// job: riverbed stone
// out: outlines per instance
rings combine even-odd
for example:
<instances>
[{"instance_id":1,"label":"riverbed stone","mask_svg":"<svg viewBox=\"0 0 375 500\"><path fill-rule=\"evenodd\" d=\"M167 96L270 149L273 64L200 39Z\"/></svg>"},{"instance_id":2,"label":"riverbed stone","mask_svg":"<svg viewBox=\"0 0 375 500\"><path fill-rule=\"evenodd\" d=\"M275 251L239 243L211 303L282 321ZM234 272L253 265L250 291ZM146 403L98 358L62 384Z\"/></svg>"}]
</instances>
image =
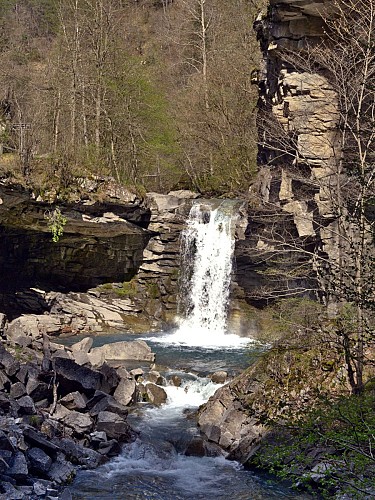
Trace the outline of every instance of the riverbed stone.
<instances>
[{"instance_id":1,"label":"riverbed stone","mask_svg":"<svg viewBox=\"0 0 375 500\"><path fill-rule=\"evenodd\" d=\"M125 341L116 342L91 349L89 356L90 362L94 362L95 366L102 361L100 360L109 361L114 360L142 361L153 362L155 358L154 352L153 354L150 348L144 340L140 340L126 342Z\"/></svg>"},{"instance_id":2,"label":"riverbed stone","mask_svg":"<svg viewBox=\"0 0 375 500\"><path fill-rule=\"evenodd\" d=\"M108 437L111 438L122 441L131 438L131 431L130 427L124 419L120 416L114 413L107 411L103 411L98 414L96 427L98 431L105 431Z\"/></svg>"},{"instance_id":3,"label":"riverbed stone","mask_svg":"<svg viewBox=\"0 0 375 500\"><path fill-rule=\"evenodd\" d=\"M134 402L136 398L136 383L134 379L123 378L118 385L114 393L114 398L120 403L125 406L126 406Z\"/></svg>"},{"instance_id":4,"label":"riverbed stone","mask_svg":"<svg viewBox=\"0 0 375 500\"><path fill-rule=\"evenodd\" d=\"M147 383L146 385L145 383L145 388L148 400L152 403L158 406L165 403L167 399L167 395L164 389L161 387L152 383Z\"/></svg>"},{"instance_id":5,"label":"riverbed stone","mask_svg":"<svg viewBox=\"0 0 375 500\"><path fill-rule=\"evenodd\" d=\"M210 378L211 378L212 382L219 384L222 384L226 382L228 375L229 374L225 371L217 371L212 374Z\"/></svg>"},{"instance_id":6,"label":"riverbed stone","mask_svg":"<svg viewBox=\"0 0 375 500\"><path fill-rule=\"evenodd\" d=\"M74 466L65 459L63 453L58 453L57 460L53 462L47 474L48 478L56 483L60 485L64 483L69 482L73 478L75 474L75 470Z\"/></svg>"}]
</instances>

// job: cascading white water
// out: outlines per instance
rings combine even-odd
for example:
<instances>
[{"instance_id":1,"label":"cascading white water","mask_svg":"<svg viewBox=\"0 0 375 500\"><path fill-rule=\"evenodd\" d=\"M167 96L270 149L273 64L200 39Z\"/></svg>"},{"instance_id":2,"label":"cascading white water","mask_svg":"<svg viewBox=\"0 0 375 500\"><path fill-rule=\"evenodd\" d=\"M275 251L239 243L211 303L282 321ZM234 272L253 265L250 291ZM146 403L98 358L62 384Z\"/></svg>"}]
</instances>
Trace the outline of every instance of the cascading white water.
<instances>
[{"instance_id":1,"label":"cascading white water","mask_svg":"<svg viewBox=\"0 0 375 500\"><path fill-rule=\"evenodd\" d=\"M186 277L182 277L185 282L183 290L187 288L187 316L182 323L189 329L204 329L209 333L221 335L225 333L227 316L227 309L232 267L232 259L234 247L234 230L236 217L226 211L221 206L209 212L206 205L196 204L191 209L186 229L183 235L183 261L182 270L188 271L191 264L189 260L193 257L193 270L190 281L190 286L186 286Z\"/></svg>"},{"instance_id":2,"label":"cascading white water","mask_svg":"<svg viewBox=\"0 0 375 500\"><path fill-rule=\"evenodd\" d=\"M237 202L226 200L215 206L207 202L194 204L190 212L186 228L182 236L182 283L180 295L185 311L185 315L180 321L180 325L177 331L170 335L161 337L157 340L186 345L217 348L227 347L236 348L250 341L226 332L227 320L227 314L235 239L234 235L237 216L235 211Z\"/></svg>"}]
</instances>

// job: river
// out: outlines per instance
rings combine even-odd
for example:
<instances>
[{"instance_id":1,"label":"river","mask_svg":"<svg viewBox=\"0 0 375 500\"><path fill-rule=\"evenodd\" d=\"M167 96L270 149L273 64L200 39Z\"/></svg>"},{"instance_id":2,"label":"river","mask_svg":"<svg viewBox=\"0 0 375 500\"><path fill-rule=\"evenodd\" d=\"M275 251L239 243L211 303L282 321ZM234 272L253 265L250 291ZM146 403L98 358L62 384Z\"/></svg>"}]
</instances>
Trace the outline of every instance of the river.
<instances>
[{"instance_id":1,"label":"river","mask_svg":"<svg viewBox=\"0 0 375 500\"><path fill-rule=\"evenodd\" d=\"M246 470L237 462L226 460L222 452L212 447L206 456L192 456L189 445L199 434L194 417L194 411L210 397L221 386L212 382L208 375L223 369L232 377L256 359L265 347L247 338L242 338L227 330L227 308L229 297L236 212L235 202L226 202L214 207L198 203L193 207L182 239L183 273L181 288L181 321L173 331L141 335L156 354L157 368L166 380L164 387L168 397L166 403L157 408L145 403L140 403L132 408L128 418L131 425L139 433L136 441L124 445L121 455L93 471L80 471L73 483L71 489L74 499L149 500L221 499L242 500L293 498L309 498L294 493L282 484ZM124 333L118 335L94 337L95 345L129 339ZM178 388L171 383L172 375L178 375L182 382ZM140 337L132 335L131 340Z\"/></svg>"}]
</instances>

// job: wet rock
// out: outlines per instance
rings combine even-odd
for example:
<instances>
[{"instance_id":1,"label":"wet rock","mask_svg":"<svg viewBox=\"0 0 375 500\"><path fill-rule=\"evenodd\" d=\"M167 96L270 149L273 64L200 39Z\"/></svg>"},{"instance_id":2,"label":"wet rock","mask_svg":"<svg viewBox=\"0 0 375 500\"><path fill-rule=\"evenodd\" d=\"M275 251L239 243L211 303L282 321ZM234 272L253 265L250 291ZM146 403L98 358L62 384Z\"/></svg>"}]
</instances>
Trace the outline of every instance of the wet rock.
<instances>
[{"instance_id":1,"label":"wet rock","mask_svg":"<svg viewBox=\"0 0 375 500\"><path fill-rule=\"evenodd\" d=\"M134 379L121 379L121 380L116 389L114 393L115 400L125 406L129 405L129 404L134 402L136 397L136 383Z\"/></svg>"},{"instance_id":2,"label":"wet rock","mask_svg":"<svg viewBox=\"0 0 375 500\"><path fill-rule=\"evenodd\" d=\"M212 382L219 384L222 384L226 382L228 375L229 374L225 371L218 371L214 373L213 373L210 378L211 378Z\"/></svg>"},{"instance_id":3,"label":"wet rock","mask_svg":"<svg viewBox=\"0 0 375 500\"><path fill-rule=\"evenodd\" d=\"M191 456L202 457L206 455L206 453L203 439L199 436L195 436L190 442L187 447L184 454L187 456Z\"/></svg>"},{"instance_id":4,"label":"wet rock","mask_svg":"<svg viewBox=\"0 0 375 500\"><path fill-rule=\"evenodd\" d=\"M59 453L56 461L52 465L47 474L49 479L54 482L60 485L67 482L71 481L75 474L75 470L74 466L65 459L63 454Z\"/></svg>"},{"instance_id":5,"label":"wet rock","mask_svg":"<svg viewBox=\"0 0 375 500\"><path fill-rule=\"evenodd\" d=\"M125 420L117 414L107 411L103 411L98 414L96 427L98 431L105 431L108 437L121 441L129 439L131 436L131 430L129 426Z\"/></svg>"},{"instance_id":6,"label":"wet rock","mask_svg":"<svg viewBox=\"0 0 375 500\"><path fill-rule=\"evenodd\" d=\"M66 458L76 464L89 468L94 468L101 464L103 460L103 456L96 451L81 445L68 438L64 438L59 440L59 446Z\"/></svg>"},{"instance_id":7,"label":"wet rock","mask_svg":"<svg viewBox=\"0 0 375 500\"><path fill-rule=\"evenodd\" d=\"M180 387L182 382L182 378L177 375L172 375L169 380L170 380L175 387Z\"/></svg>"},{"instance_id":8,"label":"wet rock","mask_svg":"<svg viewBox=\"0 0 375 500\"><path fill-rule=\"evenodd\" d=\"M157 406L159 406L164 403L165 403L167 399L167 395L164 389L152 383L149 383L145 385L146 394L149 401Z\"/></svg>"},{"instance_id":9,"label":"wet rock","mask_svg":"<svg viewBox=\"0 0 375 500\"><path fill-rule=\"evenodd\" d=\"M145 377L145 380L154 384L161 385L165 384L165 379L161 376L159 372L154 370L150 370Z\"/></svg>"},{"instance_id":10,"label":"wet rock","mask_svg":"<svg viewBox=\"0 0 375 500\"><path fill-rule=\"evenodd\" d=\"M52 460L42 449L38 448L30 448L27 452L27 456L29 460L30 464L30 469L32 473L39 475L41 474L44 475L48 472L52 464Z\"/></svg>"},{"instance_id":11,"label":"wet rock","mask_svg":"<svg viewBox=\"0 0 375 500\"><path fill-rule=\"evenodd\" d=\"M101 455L109 457L113 457L118 455L121 451L121 447L118 441L114 439L110 440L107 440L109 441L99 443L98 451Z\"/></svg>"}]
</instances>

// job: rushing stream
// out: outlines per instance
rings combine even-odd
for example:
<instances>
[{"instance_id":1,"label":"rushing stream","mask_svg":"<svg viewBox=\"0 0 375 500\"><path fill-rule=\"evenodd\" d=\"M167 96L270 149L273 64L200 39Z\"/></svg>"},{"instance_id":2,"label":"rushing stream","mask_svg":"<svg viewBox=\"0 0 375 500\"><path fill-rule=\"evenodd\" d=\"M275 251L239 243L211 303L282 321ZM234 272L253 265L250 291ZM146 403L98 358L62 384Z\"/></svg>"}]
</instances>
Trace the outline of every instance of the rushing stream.
<instances>
[{"instance_id":1,"label":"rushing stream","mask_svg":"<svg viewBox=\"0 0 375 500\"><path fill-rule=\"evenodd\" d=\"M229 461L212 450L212 456L191 456L187 451L193 437L200 435L191 414L212 395L220 385L214 383L206 376L215 371L224 370L233 375L252 362L262 349L259 345L226 331L227 310L234 243L235 203L226 202L211 209L198 203L193 206L183 238L182 250L184 275L182 280L183 312L179 327L175 331L142 336L155 352L158 365L168 367L160 370L168 382L172 375L178 375L182 381L180 388L171 384L164 387L168 396L167 402L158 409L142 402L129 416L129 422L139 434L135 441L125 445L120 456L94 471L80 471L72 486L73 499L145 500L226 499L238 500L296 498L292 492L275 482L269 482L242 468L238 463ZM111 337L95 337L95 345L110 341L127 340L126 334Z\"/></svg>"}]
</instances>

